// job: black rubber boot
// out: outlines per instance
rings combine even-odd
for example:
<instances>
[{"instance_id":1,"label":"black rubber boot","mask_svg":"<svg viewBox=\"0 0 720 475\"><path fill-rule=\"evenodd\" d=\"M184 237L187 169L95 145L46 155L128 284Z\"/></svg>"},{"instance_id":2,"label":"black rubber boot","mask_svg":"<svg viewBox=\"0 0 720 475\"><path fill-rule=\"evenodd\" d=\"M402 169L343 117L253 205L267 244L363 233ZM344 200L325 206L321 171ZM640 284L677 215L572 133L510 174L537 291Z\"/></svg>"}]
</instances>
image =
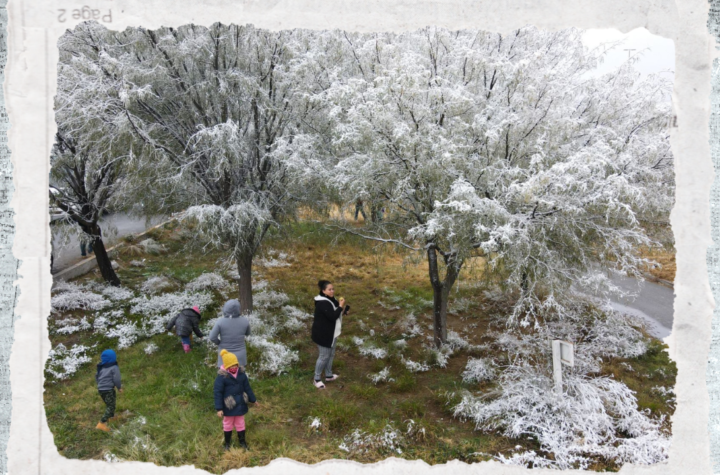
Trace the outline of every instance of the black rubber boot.
<instances>
[{"instance_id":1,"label":"black rubber boot","mask_svg":"<svg viewBox=\"0 0 720 475\"><path fill-rule=\"evenodd\" d=\"M232 433L232 431L224 431L224 449L225 451L229 451L231 443Z\"/></svg>"},{"instance_id":2,"label":"black rubber boot","mask_svg":"<svg viewBox=\"0 0 720 475\"><path fill-rule=\"evenodd\" d=\"M248 446L245 439L245 430L241 431L238 431L238 435L239 445L243 448L247 450L248 450Z\"/></svg>"}]
</instances>

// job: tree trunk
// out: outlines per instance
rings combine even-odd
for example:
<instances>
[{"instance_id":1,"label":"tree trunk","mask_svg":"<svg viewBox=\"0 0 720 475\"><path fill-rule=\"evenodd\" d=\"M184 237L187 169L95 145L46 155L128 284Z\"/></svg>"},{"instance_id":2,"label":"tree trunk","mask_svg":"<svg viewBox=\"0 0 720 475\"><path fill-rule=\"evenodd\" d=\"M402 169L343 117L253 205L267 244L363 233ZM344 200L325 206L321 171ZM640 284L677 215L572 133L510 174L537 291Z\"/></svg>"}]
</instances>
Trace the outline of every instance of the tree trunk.
<instances>
[{"instance_id":1,"label":"tree trunk","mask_svg":"<svg viewBox=\"0 0 720 475\"><path fill-rule=\"evenodd\" d=\"M239 282L239 289L238 300L240 304L241 314L250 314L253 310L252 281L252 266L253 256L236 256L236 260L238 268L238 273L240 277Z\"/></svg>"},{"instance_id":2,"label":"tree trunk","mask_svg":"<svg viewBox=\"0 0 720 475\"><path fill-rule=\"evenodd\" d=\"M121 282L119 278L112 267L112 263L104 245L101 234L101 229L96 223L94 226L86 231L85 232L93 238L92 245L98 267L104 280L112 286L120 286Z\"/></svg>"},{"instance_id":3,"label":"tree trunk","mask_svg":"<svg viewBox=\"0 0 720 475\"><path fill-rule=\"evenodd\" d=\"M428 248L428 257L430 278L433 289L433 316L434 342L436 347L439 348L447 342L447 314L450 288L451 289L459 274L462 265L462 261L457 261L453 256L445 258L447 268L445 277L441 282L439 274L439 268L437 260L437 250L434 248Z\"/></svg>"}]
</instances>

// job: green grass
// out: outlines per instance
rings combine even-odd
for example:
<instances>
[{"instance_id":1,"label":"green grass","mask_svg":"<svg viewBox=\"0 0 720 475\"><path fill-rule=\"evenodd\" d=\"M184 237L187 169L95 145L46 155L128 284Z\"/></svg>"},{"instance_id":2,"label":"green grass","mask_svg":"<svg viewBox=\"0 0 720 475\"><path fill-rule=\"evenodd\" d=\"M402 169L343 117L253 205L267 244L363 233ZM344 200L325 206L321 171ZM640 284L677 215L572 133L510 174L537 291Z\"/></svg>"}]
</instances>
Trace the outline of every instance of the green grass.
<instances>
[{"instance_id":1,"label":"green grass","mask_svg":"<svg viewBox=\"0 0 720 475\"><path fill-rule=\"evenodd\" d=\"M467 385L460 378L468 357L483 355L459 351L450 358L447 368L411 374L404 367L393 341L402 337L398 324L411 311L423 328L431 323L429 301L433 300L425 264L410 264L405 255L386 248L380 262L373 253L373 244L351 235L335 235L312 223L301 222L271 233L263 248L283 251L294 257L291 267L255 268L255 278L267 280L274 289L287 293L291 304L311 314L319 278L332 279L338 295L344 295L354 310L343 320L343 334L335 357L334 371L342 376L319 392L311 383L318 348L309 340L309 322L302 331L283 333L283 341L299 352L300 360L290 371L279 376L257 374L252 364L261 356L256 348L248 347L250 381L260 404L251 408L246 418L249 452L237 448L223 453L221 423L214 410L212 398L215 353L203 346L185 355L176 337L160 334L151 339L160 348L151 356L144 354L142 341L117 353L125 390L118 397L116 417L109 423L114 430L110 435L93 429L104 409L94 383L94 363L83 366L70 380L45 385L46 416L60 453L72 459L103 458L107 454L169 466L190 464L216 474L233 468L265 465L277 457L288 457L308 464L331 458L350 458L362 462L376 462L391 455L435 464L456 460L472 462L489 458L478 453L495 454L521 445L529 450L539 450L534 440L516 440L476 431L471 423L453 418L452 408L464 390L481 391L492 389L492 384ZM170 228L155 231L153 237L168 248L158 255L120 255L120 276L125 286L138 288L148 277L163 274L179 288L204 272L219 272L218 261L225 256L217 252L200 253L193 242ZM674 385L676 369L659 342L653 342L647 354L637 359L608 361L603 373L614 374L636 391L640 407L662 414L672 414L674 406L653 387ZM410 418L426 431L400 454L379 451L350 455L339 448L344 436L357 428L372 434L390 424L401 429ZM471 323L478 324L471 343L482 343L492 321L483 301L473 289L460 288L451 297L472 299L469 310L448 316L449 328L458 330ZM351 339L354 335L390 352L383 361L361 356ZM422 336L409 341L404 357L426 362L430 355L420 345ZM52 343L80 343L91 339L88 332L69 336L51 334ZM388 366L395 381L373 385L368 376ZM217 315L225 299L216 291L214 302L204 315ZM116 346L116 340L99 339L95 359L103 348ZM323 424L319 430L310 430L309 421L318 416ZM126 265L131 260L146 258L146 268ZM98 275L88 274L79 280L100 280ZM602 464L597 470L616 468Z\"/></svg>"}]
</instances>

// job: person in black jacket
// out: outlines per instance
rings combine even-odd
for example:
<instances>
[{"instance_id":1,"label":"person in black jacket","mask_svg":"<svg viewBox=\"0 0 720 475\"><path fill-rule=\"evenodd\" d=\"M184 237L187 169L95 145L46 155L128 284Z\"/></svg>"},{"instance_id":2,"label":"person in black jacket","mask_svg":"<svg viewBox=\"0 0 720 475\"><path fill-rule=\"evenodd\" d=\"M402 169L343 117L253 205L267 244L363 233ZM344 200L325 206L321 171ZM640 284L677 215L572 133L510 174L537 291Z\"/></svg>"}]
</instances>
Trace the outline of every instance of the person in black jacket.
<instances>
[{"instance_id":1,"label":"person in black jacket","mask_svg":"<svg viewBox=\"0 0 720 475\"><path fill-rule=\"evenodd\" d=\"M167 330L171 331L172 327L176 326L176 333L181 339L182 346L186 354L191 351L192 337L193 330L200 339L204 336L199 327L201 316L199 307L195 306L191 309L184 309L167 323Z\"/></svg>"},{"instance_id":2,"label":"person in black jacket","mask_svg":"<svg viewBox=\"0 0 720 475\"><path fill-rule=\"evenodd\" d=\"M251 403L258 403L249 383L247 376L242 370L235 355L223 349L220 353L223 363L219 370L214 385L214 404L218 417L223 417L224 449L229 451L233 428L237 430L239 443L244 449L248 449L245 437L246 430L244 416L249 410L244 394L247 395L247 401Z\"/></svg>"},{"instance_id":3,"label":"person in black jacket","mask_svg":"<svg viewBox=\"0 0 720 475\"><path fill-rule=\"evenodd\" d=\"M326 388L321 379L323 370L325 374L325 382L334 381L340 377L332 372L332 364L335 352L335 344L341 329L342 315L347 313L350 308L345 306L345 301L342 297L339 302L334 297L334 288L331 282L321 279L318 283L320 294L315 297L315 306L314 319L312 327L312 340L318 345L319 355L315 368L314 383L315 387L319 389Z\"/></svg>"}]
</instances>

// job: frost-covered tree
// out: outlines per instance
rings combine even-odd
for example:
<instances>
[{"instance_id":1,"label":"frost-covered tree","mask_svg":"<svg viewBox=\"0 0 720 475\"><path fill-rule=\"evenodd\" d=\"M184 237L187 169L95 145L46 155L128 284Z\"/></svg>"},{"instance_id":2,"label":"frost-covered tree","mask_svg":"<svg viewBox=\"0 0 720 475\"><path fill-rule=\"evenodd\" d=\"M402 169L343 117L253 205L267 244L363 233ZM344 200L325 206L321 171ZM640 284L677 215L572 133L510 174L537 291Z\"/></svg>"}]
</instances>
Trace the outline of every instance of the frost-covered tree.
<instances>
[{"instance_id":1,"label":"frost-covered tree","mask_svg":"<svg viewBox=\"0 0 720 475\"><path fill-rule=\"evenodd\" d=\"M66 223L81 231L81 239L88 240L92 243L98 266L104 279L112 285L120 284L105 248L99 221L102 215L110 209L123 209L128 196L133 195L132 182L127 179L132 153L132 137L122 131L122 102L119 97L120 85L118 78L104 70L96 63L85 61L82 57L60 47L60 61L58 67L58 91L55 102L55 112L58 129L51 154L50 189L50 203L65 212ZM89 50L97 56L100 51L89 45Z\"/></svg>"},{"instance_id":2,"label":"frost-covered tree","mask_svg":"<svg viewBox=\"0 0 720 475\"><path fill-rule=\"evenodd\" d=\"M69 224L79 227L83 235L80 239L89 239L92 245L96 260L102 276L110 285L119 286L120 281L112 266L109 256L105 248L99 221L115 197L116 190L121 186L124 168L120 157L103 155L95 150L86 148L60 130L56 135L56 140L51 158L50 203L63 211Z\"/></svg>"},{"instance_id":3,"label":"frost-covered tree","mask_svg":"<svg viewBox=\"0 0 720 475\"><path fill-rule=\"evenodd\" d=\"M194 223L199 239L229 251L236 261L240 278L239 300L244 311L252 311L251 273L253 258L268 230L292 212L305 191L294 184L287 160L292 156L278 152L278 144L289 147L295 133L317 110L307 94L328 86L327 75L313 68L313 55L322 54L317 35L299 30L291 32L270 32L248 27L216 24L208 28L191 25L155 30L132 28L120 33L112 32L97 24L87 23L66 34L59 45L80 61L93 65L77 87L93 87L106 76L121 81L122 129L129 132L141 145L135 152L138 158L136 180L146 184L143 200L147 212L171 212L185 210L185 219Z\"/></svg>"},{"instance_id":4,"label":"frost-covered tree","mask_svg":"<svg viewBox=\"0 0 720 475\"><path fill-rule=\"evenodd\" d=\"M357 35L345 38L347 55L355 59L358 72L334 83L323 95L336 122L332 138L336 167L326 167L326 180L353 196L381 196L389 203L390 215L363 236L413 249L426 254L434 295L435 343L445 343L448 294L469 256L484 256L487 274L519 296L509 321L524 324L568 311L564 304L574 283L594 290L610 288L608 277L597 269L605 266L636 275L643 262L636 250L650 241L640 222L668 214L673 196L672 160L666 126L670 110L666 97L670 86L654 75L642 80L629 63L614 72L599 77L593 71L602 57L582 46L580 30L545 32L526 27L508 35L430 28L406 34Z\"/></svg>"}]
</instances>

